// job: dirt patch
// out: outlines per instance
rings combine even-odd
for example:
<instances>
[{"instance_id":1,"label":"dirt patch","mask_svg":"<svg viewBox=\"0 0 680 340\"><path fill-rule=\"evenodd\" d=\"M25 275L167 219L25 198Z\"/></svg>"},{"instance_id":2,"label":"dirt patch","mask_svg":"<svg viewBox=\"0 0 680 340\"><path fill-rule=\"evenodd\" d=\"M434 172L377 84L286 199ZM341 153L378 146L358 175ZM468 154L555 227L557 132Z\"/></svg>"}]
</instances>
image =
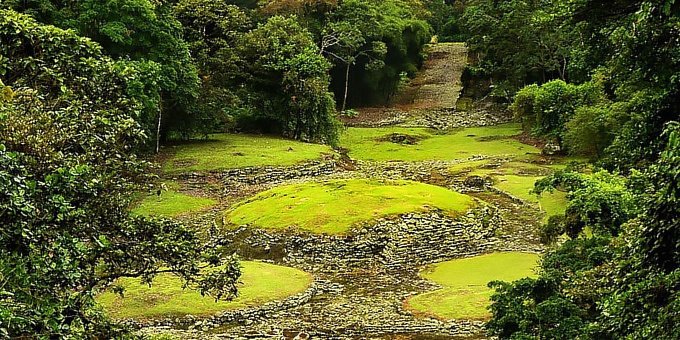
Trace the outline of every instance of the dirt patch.
<instances>
[{"instance_id":1,"label":"dirt patch","mask_svg":"<svg viewBox=\"0 0 680 340\"><path fill-rule=\"evenodd\" d=\"M546 144L546 141L542 139L535 137L531 136L531 134L527 132L523 132L523 133L514 137L516 139L522 143L525 144L531 145L540 149L544 148Z\"/></svg>"},{"instance_id":2,"label":"dirt patch","mask_svg":"<svg viewBox=\"0 0 680 340\"><path fill-rule=\"evenodd\" d=\"M405 134L397 133L393 133L386 136L381 137L376 141L383 142L389 142L397 144L406 145L416 145L419 141L423 139L422 137Z\"/></svg>"}]
</instances>

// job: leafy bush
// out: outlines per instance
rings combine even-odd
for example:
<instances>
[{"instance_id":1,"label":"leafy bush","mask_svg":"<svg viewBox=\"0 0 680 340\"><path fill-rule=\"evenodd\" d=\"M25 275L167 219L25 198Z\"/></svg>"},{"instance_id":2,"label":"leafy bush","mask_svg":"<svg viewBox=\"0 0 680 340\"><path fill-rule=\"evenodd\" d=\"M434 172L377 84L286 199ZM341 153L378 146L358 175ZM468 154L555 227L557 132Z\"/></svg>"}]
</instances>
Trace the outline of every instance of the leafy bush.
<instances>
[{"instance_id":1,"label":"leafy bush","mask_svg":"<svg viewBox=\"0 0 680 340\"><path fill-rule=\"evenodd\" d=\"M601 85L595 82L591 82L580 85L573 85L560 80L555 80L542 85L530 85L520 90L517 94L511 108L517 118L521 120L526 129L536 135L555 139L564 147L563 140L567 129L566 125L574 116L577 109L584 106L594 105L604 100Z\"/></svg>"},{"instance_id":2,"label":"leafy bush","mask_svg":"<svg viewBox=\"0 0 680 340\"><path fill-rule=\"evenodd\" d=\"M312 35L293 18L274 16L241 37L239 43L239 54L244 61L244 68L251 76L246 81L249 91L248 105L254 109L248 110L248 118L239 121L245 122L266 123L266 126L277 130L285 136L300 140L325 142L331 144L337 142L339 125L336 116L334 99L328 90L329 82L328 70L330 66L314 43Z\"/></svg>"},{"instance_id":3,"label":"leafy bush","mask_svg":"<svg viewBox=\"0 0 680 340\"><path fill-rule=\"evenodd\" d=\"M568 204L563 222L564 228L568 235L574 238L582 232L585 227L591 227L593 232L602 235L618 236L623 224L635 216L638 212L634 194L628 189L626 178L606 171L600 171L590 175L568 172L559 172L538 181L535 189L537 193L559 187L568 190Z\"/></svg>"},{"instance_id":4,"label":"leafy bush","mask_svg":"<svg viewBox=\"0 0 680 340\"><path fill-rule=\"evenodd\" d=\"M623 114L618 111L616 105L598 105L596 106L584 106L577 108L574 115L571 120L566 123L564 137L564 143L573 154L579 154L598 158L603 155L604 150L614 141L616 135L620 129Z\"/></svg>"}]
</instances>

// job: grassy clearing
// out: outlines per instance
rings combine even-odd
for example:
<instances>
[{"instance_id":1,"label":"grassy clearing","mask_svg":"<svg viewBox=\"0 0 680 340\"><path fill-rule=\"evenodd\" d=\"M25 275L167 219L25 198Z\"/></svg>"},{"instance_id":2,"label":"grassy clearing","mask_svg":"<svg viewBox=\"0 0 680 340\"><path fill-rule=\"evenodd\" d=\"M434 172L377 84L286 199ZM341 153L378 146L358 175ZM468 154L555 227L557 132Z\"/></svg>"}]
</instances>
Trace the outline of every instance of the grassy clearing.
<instances>
[{"instance_id":1,"label":"grassy clearing","mask_svg":"<svg viewBox=\"0 0 680 340\"><path fill-rule=\"evenodd\" d=\"M128 318L150 319L182 316L187 315L211 315L225 310L238 309L261 304L280 299L302 292L310 285L313 279L311 274L293 268L251 261L242 261L242 283L239 288L239 296L232 301L221 301L217 302L211 297L201 296L199 292L191 289L182 289L182 280L171 274L162 274L156 277L151 287L139 283L139 279L125 278L117 282L126 288L124 298L112 292L104 292L97 297L98 302L103 306L110 316L121 319Z\"/></svg>"},{"instance_id":2,"label":"grassy clearing","mask_svg":"<svg viewBox=\"0 0 680 340\"><path fill-rule=\"evenodd\" d=\"M261 228L284 229L290 227L295 227L315 233L334 234L344 233L358 223L382 217L432 209L439 209L453 215L466 211L476 204L472 198L441 187L410 181L396 181L362 180L335 180L323 182L314 182L281 186L261 193L238 204L225 214L225 224L238 225L248 224Z\"/></svg>"},{"instance_id":3,"label":"grassy clearing","mask_svg":"<svg viewBox=\"0 0 680 340\"><path fill-rule=\"evenodd\" d=\"M350 150L349 155L353 158L362 160L383 161L389 161L393 160L404 161L446 160L466 159L474 155L500 156L505 155L523 155L541 152L537 148L519 142L511 137L519 134L521 130L519 124L505 124L497 126L487 127L466 128L448 134L438 135L429 129L392 127L386 128L350 128L341 136L340 145ZM394 133L415 136L421 139L414 145L399 144L386 141L384 137Z\"/></svg>"},{"instance_id":4,"label":"grassy clearing","mask_svg":"<svg viewBox=\"0 0 680 340\"><path fill-rule=\"evenodd\" d=\"M147 216L159 216L174 217L189 213L200 211L216 204L218 202L209 198L197 197L178 192L180 186L176 183L167 183L168 191L162 191L160 195L146 195L132 211L135 214Z\"/></svg>"},{"instance_id":5,"label":"grassy clearing","mask_svg":"<svg viewBox=\"0 0 680 340\"><path fill-rule=\"evenodd\" d=\"M546 212L546 218L550 216L564 213L567 204L566 193L556 190L551 193L545 192L539 196L535 194L531 193L535 182L542 177L510 175L498 176L495 186L499 189L528 202L537 203L541 209Z\"/></svg>"},{"instance_id":6,"label":"grassy clearing","mask_svg":"<svg viewBox=\"0 0 680 340\"><path fill-rule=\"evenodd\" d=\"M323 153L331 153L332 149L325 145L306 143L277 137L267 136L235 134L216 134L206 141L198 141L169 148L170 157L163 163L163 170L167 172L192 171L206 171L255 166L287 166L310 160L319 159Z\"/></svg>"},{"instance_id":7,"label":"grassy clearing","mask_svg":"<svg viewBox=\"0 0 680 340\"><path fill-rule=\"evenodd\" d=\"M539 256L535 254L510 252L506 253L497 253L449 261L430 266L421 272L421 276L442 286L442 289L417 295L410 298L405 302L406 307L414 312L433 316L444 319L485 319L490 316L487 308L492 291L487 286L488 282L496 280L510 281L533 275Z\"/></svg>"}]
</instances>

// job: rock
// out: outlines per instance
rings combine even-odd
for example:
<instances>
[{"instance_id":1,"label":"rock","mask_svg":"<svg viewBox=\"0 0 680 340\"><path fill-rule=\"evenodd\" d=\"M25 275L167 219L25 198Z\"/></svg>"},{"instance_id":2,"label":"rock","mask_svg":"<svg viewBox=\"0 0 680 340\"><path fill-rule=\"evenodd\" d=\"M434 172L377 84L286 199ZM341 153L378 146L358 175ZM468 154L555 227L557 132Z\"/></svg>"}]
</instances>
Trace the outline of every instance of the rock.
<instances>
[{"instance_id":1,"label":"rock","mask_svg":"<svg viewBox=\"0 0 680 340\"><path fill-rule=\"evenodd\" d=\"M483 177L475 175L467 177L464 181L464 185L474 188L478 188L480 189L485 187L487 183L487 182Z\"/></svg>"},{"instance_id":2,"label":"rock","mask_svg":"<svg viewBox=\"0 0 680 340\"><path fill-rule=\"evenodd\" d=\"M558 144L551 142L544 146L542 150L542 154L548 156L557 155L561 153L561 148Z\"/></svg>"},{"instance_id":3,"label":"rock","mask_svg":"<svg viewBox=\"0 0 680 340\"><path fill-rule=\"evenodd\" d=\"M400 144L413 145L417 144L417 142L419 138L415 136L404 134L397 133L393 133L385 138L389 141L396 144Z\"/></svg>"}]
</instances>

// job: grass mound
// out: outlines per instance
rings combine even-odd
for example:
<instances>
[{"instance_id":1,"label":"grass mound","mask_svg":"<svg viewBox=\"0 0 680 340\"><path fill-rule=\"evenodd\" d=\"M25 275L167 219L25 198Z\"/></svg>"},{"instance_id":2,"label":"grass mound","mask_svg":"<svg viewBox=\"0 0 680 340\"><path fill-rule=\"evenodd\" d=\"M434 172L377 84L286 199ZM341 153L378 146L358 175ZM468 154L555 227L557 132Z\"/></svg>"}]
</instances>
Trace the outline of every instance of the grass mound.
<instances>
[{"instance_id":1,"label":"grass mound","mask_svg":"<svg viewBox=\"0 0 680 340\"><path fill-rule=\"evenodd\" d=\"M176 217L187 213L196 212L207 208L217 203L214 199L192 196L177 191L180 186L176 183L168 183L168 191L162 191L160 195L149 195L143 198L133 210L134 214L149 216L157 216Z\"/></svg>"},{"instance_id":2,"label":"grass mound","mask_svg":"<svg viewBox=\"0 0 680 340\"><path fill-rule=\"evenodd\" d=\"M346 232L357 223L382 217L432 209L438 209L454 215L466 211L476 203L472 198L441 187L409 181L356 180L335 180L323 182L314 182L281 186L261 193L238 204L225 214L225 224L238 225L249 224L256 227L278 229L293 227L316 233L337 234Z\"/></svg>"},{"instance_id":3,"label":"grass mound","mask_svg":"<svg viewBox=\"0 0 680 340\"><path fill-rule=\"evenodd\" d=\"M253 306L280 299L302 292L310 285L313 279L311 275L298 269L252 261L242 261L242 284L239 288L239 296L231 301L223 301L215 302L214 298L206 296L201 296L199 292L189 288L182 289L182 280L171 274L161 274L156 277L151 287L140 283L138 279L126 278L116 282L126 288L123 298L112 292L104 292L97 297L98 302L102 305L110 316L121 319L127 318L152 319L189 315L210 315L226 310L243 308Z\"/></svg>"},{"instance_id":4,"label":"grass mound","mask_svg":"<svg viewBox=\"0 0 680 340\"><path fill-rule=\"evenodd\" d=\"M400 127L378 128L349 128L342 136L340 142L341 147L348 148L350 157L361 160L384 161L398 160L403 161L448 160L465 159L475 155L502 156L523 156L529 153L534 154L541 153L538 149L532 146L521 143L512 137L522 132L519 124L504 124L491 127L485 127L467 128L447 134L439 135L430 130L422 128L404 128ZM394 143L385 139L385 136L396 135L418 136L420 140L416 144L400 143Z\"/></svg>"},{"instance_id":5,"label":"grass mound","mask_svg":"<svg viewBox=\"0 0 680 340\"><path fill-rule=\"evenodd\" d=\"M410 298L405 302L406 307L414 312L446 319L485 319L489 317L487 307L490 303L490 297L493 291L487 287L488 282L496 280L510 281L533 275L533 270L536 266L539 256L535 254L510 252L483 255L470 258L458 259L437 264L428 267L422 272L421 276L442 286L442 289L417 295Z\"/></svg>"},{"instance_id":6,"label":"grass mound","mask_svg":"<svg viewBox=\"0 0 680 340\"><path fill-rule=\"evenodd\" d=\"M194 142L171 147L169 152L170 156L164 163L163 170L167 172L192 171L206 171L255 166L287 166L310 160L319 159L323 153L332 153L331 148L325 145L306 143L277 137L235 134L217 134L211 136L211 140Z\"/></svg>"}]
</instances>

